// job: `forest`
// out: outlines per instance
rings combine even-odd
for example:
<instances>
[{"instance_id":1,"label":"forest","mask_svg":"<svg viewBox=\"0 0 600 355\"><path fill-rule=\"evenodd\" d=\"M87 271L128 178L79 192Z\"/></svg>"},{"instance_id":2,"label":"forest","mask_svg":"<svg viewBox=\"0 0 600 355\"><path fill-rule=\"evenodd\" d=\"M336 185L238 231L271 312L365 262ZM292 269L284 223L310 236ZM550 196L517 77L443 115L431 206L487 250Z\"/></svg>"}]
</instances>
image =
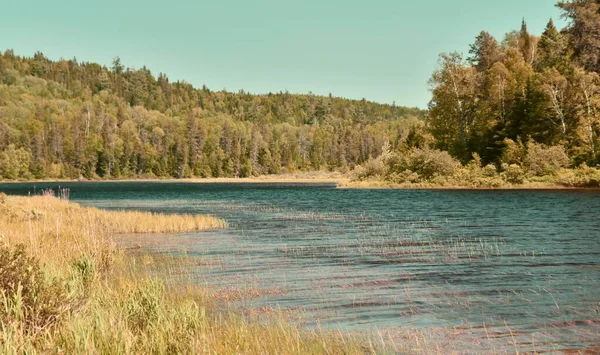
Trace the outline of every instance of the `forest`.
<instances>
[{"instance_id":1,"label":"forest","mask_svg":"<svg viewBox=\"0 0 600 355\"><path fill-rule=\"evenodd\" d=\"M600 26L600 2L596 0L578 0L557 3L568 23L566 28L559 31L551 18L540 37L529 33L524 19L519 31L508 32L500 43L485 30L478 34L466 58L460 53L441 54L440 66L430 79L433 96L429 106L429 127L438 148L448 151L463 162L470 160L473 153L478 153L485 163L498 163L508 140L524 144L532 141L548 146L563 146L575 165L598 163L598 143L600 103Z\"/></svg>"},{"instance_id":2,"label":"forest","mask_svg":"<svg viewBox=\"0 0 600 355\"><path fill-rule=\"evenodd\" d=\"M236 177L318 170L335 170L346 171L380 154L383 143L390 141L398 144L410 133L411 127L422 126L426 112L420 109L378 104L364 100L351 100L330 96L300 95L284 92L255 96L245 92L212 91L205 87L198 89L185 82L172 82L162 73L156 77L146 68L126 68L117 56L110 68L94 63L80 63L76 59L52 61L39 52L30 58L15 55L11 49L0 55L0 176L4 179L162 177Z\"/></svg>"},{"instance_id":3,"label":"forest","mask_svg":"<svg viewBox=\"0 0 600 355\"><path fill-rule=\"evenodd\" d=\"M428 184L438 186L498 187L509 185L533 184L590 187L600 186L600 171L595 168L599 163L600 101L600 0L575 0L557 2L567 26L559 30L551 18L540 37L530 33L524 19L519 30L508 32L500 41L486 31L481 31L470 46L468 54L456 52L440 54L438 67L429 80L432 95L423 129L398 150L390 146L383 155L371 160L356 170L358 180L381 180L396 184Z\"/></svg>"},{"instance_id":4,"label":"forest","mask_svg":"<svg viewBox=\"0 0 600 355\"><path fill-rule=\"evenodd\" d=\"M551 174L560 169L596 166L599 162L600 96L600 0L572 0L557 3L568 26L558 30L551 18L540 37L530 33L524 19L519 30L508 32L500 41L484 30L475 37L468 53L441 53L438 67L429 80L432 97L427 110L326 96L293 94L282 92L259 95L243 92L212 91L205 87L196 88L184 81L171 82L162 72L156 76L147 68L136 69L125 67L117 56L110 67L71 59L52 61L39 51L31 57L17 56L11 49L0 53L0 179L164 177L240 177L321 170L348 172L354 169L361 178L378 177L402 182L415 179L410 157L429 154L433 160L447 152L450 163L476 164L499 173L517 169L539 175ZM440 169L421 176L420 180L428 180L444 174L443 162L432 169Z\"/></svg>"}]
</instances>

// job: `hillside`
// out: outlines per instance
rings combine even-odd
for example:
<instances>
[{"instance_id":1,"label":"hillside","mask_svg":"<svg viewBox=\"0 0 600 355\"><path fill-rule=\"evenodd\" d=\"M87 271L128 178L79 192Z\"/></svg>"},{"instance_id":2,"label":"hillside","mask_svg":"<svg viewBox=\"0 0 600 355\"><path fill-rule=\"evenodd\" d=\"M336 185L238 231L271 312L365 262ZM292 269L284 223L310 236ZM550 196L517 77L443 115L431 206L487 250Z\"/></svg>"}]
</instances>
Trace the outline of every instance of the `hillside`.
<instances>
[{"instance_id":1,"label":"hillside","mask_svg":"<svg viewBox=\"0 0 600 355\"><path fill-rule=\"evenodd\" d=\"M410 127L421 124L426 112L422 110L333 97L281 93L262 95L211 91L205 87L198 89L185 82L171 82L163 73L155 77L147 68L138 69L126 68L117 57L110 68L94 63L79 63L76 59L52 61L39 52L30 58L15 55L11 49L0 54L0 174L0 178L116 178L144 176L149 177L237 177L329 169L345 171L381 153L381 148L387 140L397 145L409 133Z\"/></svg>"}]
</instances>

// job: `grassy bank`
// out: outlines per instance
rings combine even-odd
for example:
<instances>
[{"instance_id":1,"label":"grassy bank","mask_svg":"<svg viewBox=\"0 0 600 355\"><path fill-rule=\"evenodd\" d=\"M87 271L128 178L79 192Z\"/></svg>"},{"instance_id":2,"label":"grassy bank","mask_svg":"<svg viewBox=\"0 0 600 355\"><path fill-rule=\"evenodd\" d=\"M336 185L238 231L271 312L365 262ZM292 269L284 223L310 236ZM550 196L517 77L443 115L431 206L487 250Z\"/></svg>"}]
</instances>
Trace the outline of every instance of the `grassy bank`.
<instances>
[{"instance_id":1,"label":"grassy bank","mask_svg":"<svg viewBox=\"0 0 600 355\"><path fill-rule=\"evenodd\" d=\"M374 351L373 347L365 347L347 335L302 331L286 322L282 316L265 321L237 315L212 298L211 294L182 277L176 282L165 283L161 278L149 278L148 269L163 270L165 276L176 273L179 264L148 255L125 255L112 241L116 233L181 232L225 227L224 221L210 216L164 215L138 212L106 211L83 207L51 196L17 197L0 195L0 354L29 353L175 353L361 353Z\"/></svg>"}]
</instances>

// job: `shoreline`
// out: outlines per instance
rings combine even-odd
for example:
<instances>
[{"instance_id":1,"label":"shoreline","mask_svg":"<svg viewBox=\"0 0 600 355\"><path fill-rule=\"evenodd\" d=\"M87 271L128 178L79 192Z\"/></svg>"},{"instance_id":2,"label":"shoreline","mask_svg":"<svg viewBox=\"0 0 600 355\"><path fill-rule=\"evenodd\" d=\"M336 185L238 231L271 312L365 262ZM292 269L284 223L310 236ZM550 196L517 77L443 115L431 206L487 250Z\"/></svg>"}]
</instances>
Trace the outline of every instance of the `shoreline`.
<instances>
[{"instance_id":1,"label":"shoreline","mask_svg":"<svg viewBox=\"0 0 600 355\"><path fill-rule=\"evenodd\" d=\"M438 186L400 185L388 184L382 181L352 181L347 177L325 176L317 176L311 177L307 176L297 177L286 175L268 175L248 178L185 178L181 179L171 178L159 179L161 178L137 178L115 179L50 179L28 180L0 180L0 184L23 184L46 183L113 183L123 182L132 183L136 182L145 183L181 183L204 184L262 184L277 183L300 184L336 184L336 189L347 190L446 190L450 191L454 190L479 191L524 191L545 190L550 191L554 190L558 191L563 190L578 191L600 190L600 187L582 187L558 185L544 185L528 184L507 186L493 187L459 186Z\"/></svg>"}]
</instances>

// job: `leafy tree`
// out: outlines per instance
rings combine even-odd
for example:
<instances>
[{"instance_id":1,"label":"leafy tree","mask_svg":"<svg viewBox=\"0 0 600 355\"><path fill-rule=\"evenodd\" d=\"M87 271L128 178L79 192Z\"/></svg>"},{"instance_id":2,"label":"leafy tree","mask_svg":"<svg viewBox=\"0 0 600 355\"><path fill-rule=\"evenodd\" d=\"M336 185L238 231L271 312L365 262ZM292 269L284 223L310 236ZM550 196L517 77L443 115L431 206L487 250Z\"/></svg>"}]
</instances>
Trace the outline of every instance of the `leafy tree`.
<instances>
[{"instance_id":1,"label":"leafy tree","mask_svg":"<svg viewBox=\"0 0 600 355\"><path fill-rule=\"evenodd\" d=\"M429 105L430 113L429 126L439 148L450 152L461 159L468 159L467 142L471 134L475 118L477 100L476 99L477 78L475 69L466 65L461 54L455 52L448 54L441 54L440 59L440 69L436 70L430 80L433 96Z\"/></svg>"}]
</instances>

